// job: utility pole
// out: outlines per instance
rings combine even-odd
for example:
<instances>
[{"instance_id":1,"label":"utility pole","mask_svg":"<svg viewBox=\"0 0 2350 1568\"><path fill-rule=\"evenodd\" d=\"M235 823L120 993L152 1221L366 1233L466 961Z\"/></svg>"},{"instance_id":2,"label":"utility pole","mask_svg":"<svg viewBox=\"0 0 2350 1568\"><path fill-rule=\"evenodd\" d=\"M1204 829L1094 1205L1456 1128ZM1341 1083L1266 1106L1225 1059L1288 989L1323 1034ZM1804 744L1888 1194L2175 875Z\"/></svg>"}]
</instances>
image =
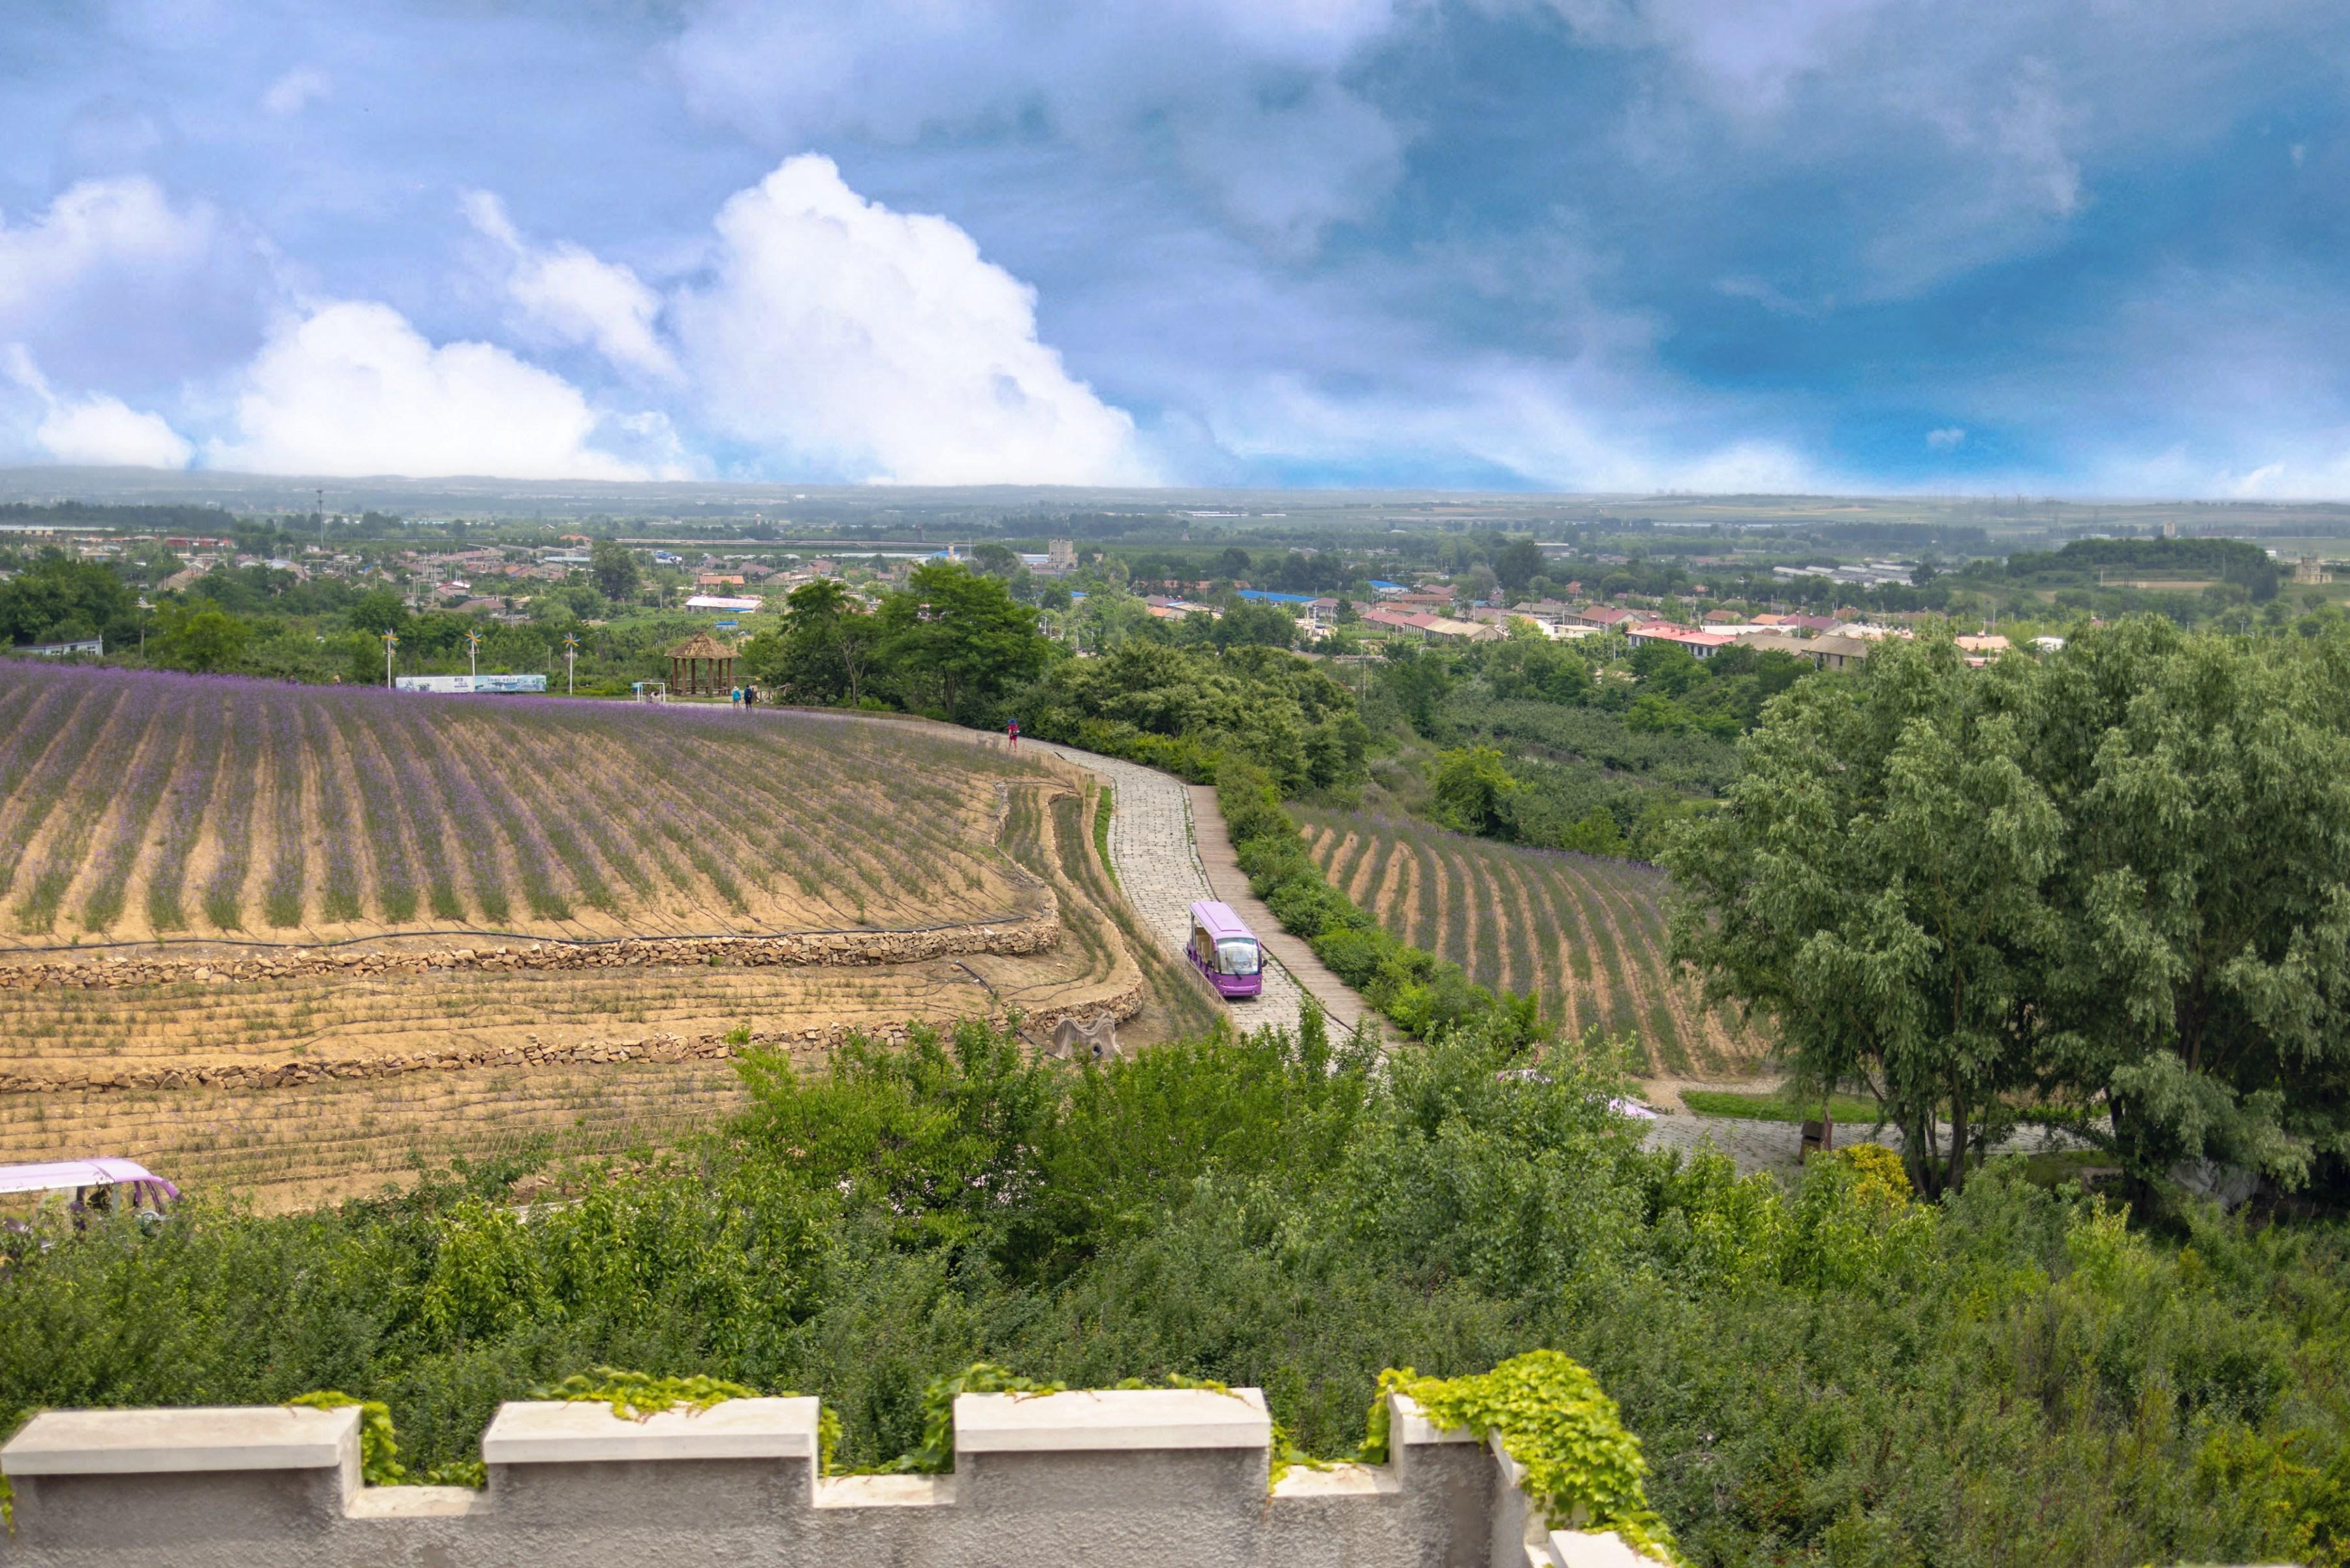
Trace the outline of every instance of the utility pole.
<instances>
[{"instance_id":1,"label":"utility pole","mask_svg":"<svg viewBox=\"0 0 2350 1568\"><path fill-rule=\"evenodd\" d=\"M328 545L326 522L323 511L323 488L319 487L314 491L316 514L319 528L321 555L326 554Z\"/></svg>"},{"instance_id":2,"label":"utility pole","mask_svg":"<svg viewBox=\"0 0 2350 1568\"><path fill-rule=\"evenodd\" d=\"M137 600L136 607L141 613L140 645L140 652L143 659L144 649L147 634L149 614L156 607L142 596Z\"/></svg>"},{"instance_id":3,"label":"utility pole","mask_svg":"<svg viewBox=\"0 0 2350 1568\"><path fill-rule=\"evenodd\" d=\"M387 629L382 635L385 649L386 670L386 686L388 690L392 688L394 683L393 669L395 649L399 640L396 633Z\"/></svg>"},{"instance_id":4,"label":"utility pole","mask_svg":"<svg viewBox=\"0 0 2350 1568\"><path fill-rule=\"evenodd\" d=\"M471 676L478 680L478 650L481 641L480 634L476 631L468 631L467 638L469 651L469 668Z\"/></svg>"},{"instance_id":5,"label":"utility pole","mask_svg":"<svg viewBox=\"0 0 2350 1568\"><path fill-rule=\"evenodd\" d=\"M563 639L567 666L567 696L576 695L576 659L578 644L576 635L567 633Z\"/></svg>"}]
</instances>

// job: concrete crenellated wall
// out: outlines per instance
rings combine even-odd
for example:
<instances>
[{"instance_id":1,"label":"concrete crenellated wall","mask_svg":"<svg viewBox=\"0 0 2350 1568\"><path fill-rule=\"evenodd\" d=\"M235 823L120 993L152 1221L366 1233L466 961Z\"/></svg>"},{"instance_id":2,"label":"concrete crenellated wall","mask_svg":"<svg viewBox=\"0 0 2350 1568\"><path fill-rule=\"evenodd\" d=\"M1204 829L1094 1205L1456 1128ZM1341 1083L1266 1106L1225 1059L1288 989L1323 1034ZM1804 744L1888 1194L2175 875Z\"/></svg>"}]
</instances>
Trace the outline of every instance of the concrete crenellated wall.
<instances>
[{"instance_id":1,"label":"concrete crenellated wall","mask_svg":"<svg viewBox=\"0 0 2350 1568\"><path fill-rule=\"evenodd\" d=\"M1495 1447L1431 1427L1409 1399L1394 1396L1390 1464L1293 1469L1268 1490L1270 1418L1257 1389L963 1395L956 1401L956 1465L950 1475L820 1476L817 1400L756 1397L630 1421L593 1402L504 1405L483 1439L487 1490L361 1485L359 1410L273 1407L47 1412L33 1418L0 1453L15 1493L16 1530L0 1542L0 1563L14 1568L1592 1568L1641 1563L1613 1536L1544 1532L1518 1487L1518 1467Z\"/></svg>"}]
</instances>

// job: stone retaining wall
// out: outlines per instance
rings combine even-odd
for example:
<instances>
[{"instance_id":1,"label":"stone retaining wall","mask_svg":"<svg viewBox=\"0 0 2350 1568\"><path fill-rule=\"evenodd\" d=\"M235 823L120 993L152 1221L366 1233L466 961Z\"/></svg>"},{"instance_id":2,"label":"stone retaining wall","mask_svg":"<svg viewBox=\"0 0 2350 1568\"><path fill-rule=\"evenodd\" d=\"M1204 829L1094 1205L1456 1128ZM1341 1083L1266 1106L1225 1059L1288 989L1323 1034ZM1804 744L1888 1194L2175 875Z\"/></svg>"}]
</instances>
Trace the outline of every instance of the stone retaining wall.
<instances>
[{"instance_id":1,"label":"stone retaining wall","mask_svg":"<svg viewBox=\"0 0 2350 1568\"><path fill-rule=\"evenodd\" d=\"M0 1452L0 1468L15 1487L15 1532L0 1541L0 1563L39 1568L340 1568L400 1563L436 1568L607 1568L615 1563L662 1563L667 1568L830 1568L862 1563L935 1568L1638 1568L1617 1537L1546 1530L1530 1510L1516 1465L1496 1446L1433 1428L1409 1400L1391 1396L1389 1464L1296 1468L1269 1485L1271 1422L1260 1391L1242 1388L960 1396L954 1407L954 1464L946 1475L820 1475L818 1402L815 1397L748 1398L629 1421L598 1402L504 1404L482 1440L487 1489L361 1485L358 1409L248 1408L61 1411L38 1414Z\"/></svg>"},{"instance_id":2,"label":"stone retaining wall","mask_svg":"<svg viewBox=\"0 0 2350 1568\"><path fill-rule=\"evenodd\" d=\"M722 962L752 966L860 966L906 962L976 953L1015 956L1056 949L1062 935L1057 911L1003 921L919 930L886 930L682 938L633 938L597 943L532 942L435 950L305 949L227 958L187 961L107 955L0 965L0 989L114 989L188 982L219 984L329 975L382 975L457 970L489 971L547 971Z\"/></svg>"}]
</instances>

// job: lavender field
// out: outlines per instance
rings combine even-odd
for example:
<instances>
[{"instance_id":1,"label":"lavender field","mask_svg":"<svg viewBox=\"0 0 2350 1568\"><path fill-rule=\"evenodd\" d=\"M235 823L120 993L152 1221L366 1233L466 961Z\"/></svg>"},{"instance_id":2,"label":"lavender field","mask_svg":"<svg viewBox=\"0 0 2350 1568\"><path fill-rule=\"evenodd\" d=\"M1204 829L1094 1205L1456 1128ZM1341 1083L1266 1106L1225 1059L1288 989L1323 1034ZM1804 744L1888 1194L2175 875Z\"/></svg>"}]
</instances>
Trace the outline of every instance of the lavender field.
<instances>
[{"instance_id":1,"label":"lavender field","mask_svg":"<svg viewBox=\"0 0 2350 1568\"><path fill-rule=\"evenodd\" d=\"M773 930L934 925L1003 918L1030 901L994 845L1000 779L1026 769L950 732L818 715L506 697L447 697L0 661L0 938L20 946L178 935L276 940L388 929L477 929L568 935Z\"/></svg>"},{"instance_id":2,"label":"lavender field","mask_svg":"<svg viewBox=\"0 0 2350 1568\"><path fill-rule=\"evenodd\" d=\"M1309 848L1326 876L1401 939L1460 964L1480 983L1539 992L1545 1017L1578 1034L1589 1030L1628 1038L1645 1052L1649 1072L1713 1075L1740 1071L1765 1055L1768 1045L1729 1009L1704 1007L1697 984L1669 963L1664 902L1669 878L1656 867L1623 859L1513 846L1383 816L1307 810L1299 813Z\"/></svg>"}]
</instances>

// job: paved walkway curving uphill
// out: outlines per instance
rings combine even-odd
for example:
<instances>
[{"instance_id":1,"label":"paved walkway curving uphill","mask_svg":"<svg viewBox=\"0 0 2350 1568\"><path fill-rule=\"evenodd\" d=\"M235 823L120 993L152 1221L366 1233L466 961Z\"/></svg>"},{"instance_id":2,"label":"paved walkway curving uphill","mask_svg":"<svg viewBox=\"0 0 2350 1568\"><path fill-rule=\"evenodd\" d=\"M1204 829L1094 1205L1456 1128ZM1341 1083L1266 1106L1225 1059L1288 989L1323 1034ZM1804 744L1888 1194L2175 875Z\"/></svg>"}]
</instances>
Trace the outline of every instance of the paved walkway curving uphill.
<instances>
[{"instance_id":1,"label":"paved walkway curving uphill","mask_svg":"<svg viewBox=\"0 0 2350 1568\"><path fill-rule=\"evenodd\" d=\"M1239 866L1213 786L1188 785L1194 847L1215 897L1232 907L1261 938L1266 950L1284 966L1300 986L1319 1002L1335 1027L1351 1033L1367 1016L1378 1021L1362 998L1322 961L1305 940L1286 931L1268 907L1253 895Z\"/></svg>"},{"instance_id":2,"label":"paved walkway curving uphill","mask_svg":"<svg viewBox=\"0 0 2350 1568\"><path fill-rule=\"evenodd\" d=\"M1222 858L1230 859L1229 842L1212 800L1195 816L1193 799L1180 780L1139 764L1038 740L1023 742L1103 777L1112 789L1115 808L1110 829L1110 857L1122 890L1141 920L1173 961L1186 963L1190 903L1223 896L1211 880L1194 839L1222 846ZM1234 1019L1243 1025L1295 1023L1309 988L1336 1029L1351 1030L1368 1009L1296 940L1284 933L1260 902L1250 908L1227 898L1264 940L1269 957L1261 997L1229 1004ZM1313 965L1306 971L1275 939L1295 946Z\"/></svg>"}]
</instances>

